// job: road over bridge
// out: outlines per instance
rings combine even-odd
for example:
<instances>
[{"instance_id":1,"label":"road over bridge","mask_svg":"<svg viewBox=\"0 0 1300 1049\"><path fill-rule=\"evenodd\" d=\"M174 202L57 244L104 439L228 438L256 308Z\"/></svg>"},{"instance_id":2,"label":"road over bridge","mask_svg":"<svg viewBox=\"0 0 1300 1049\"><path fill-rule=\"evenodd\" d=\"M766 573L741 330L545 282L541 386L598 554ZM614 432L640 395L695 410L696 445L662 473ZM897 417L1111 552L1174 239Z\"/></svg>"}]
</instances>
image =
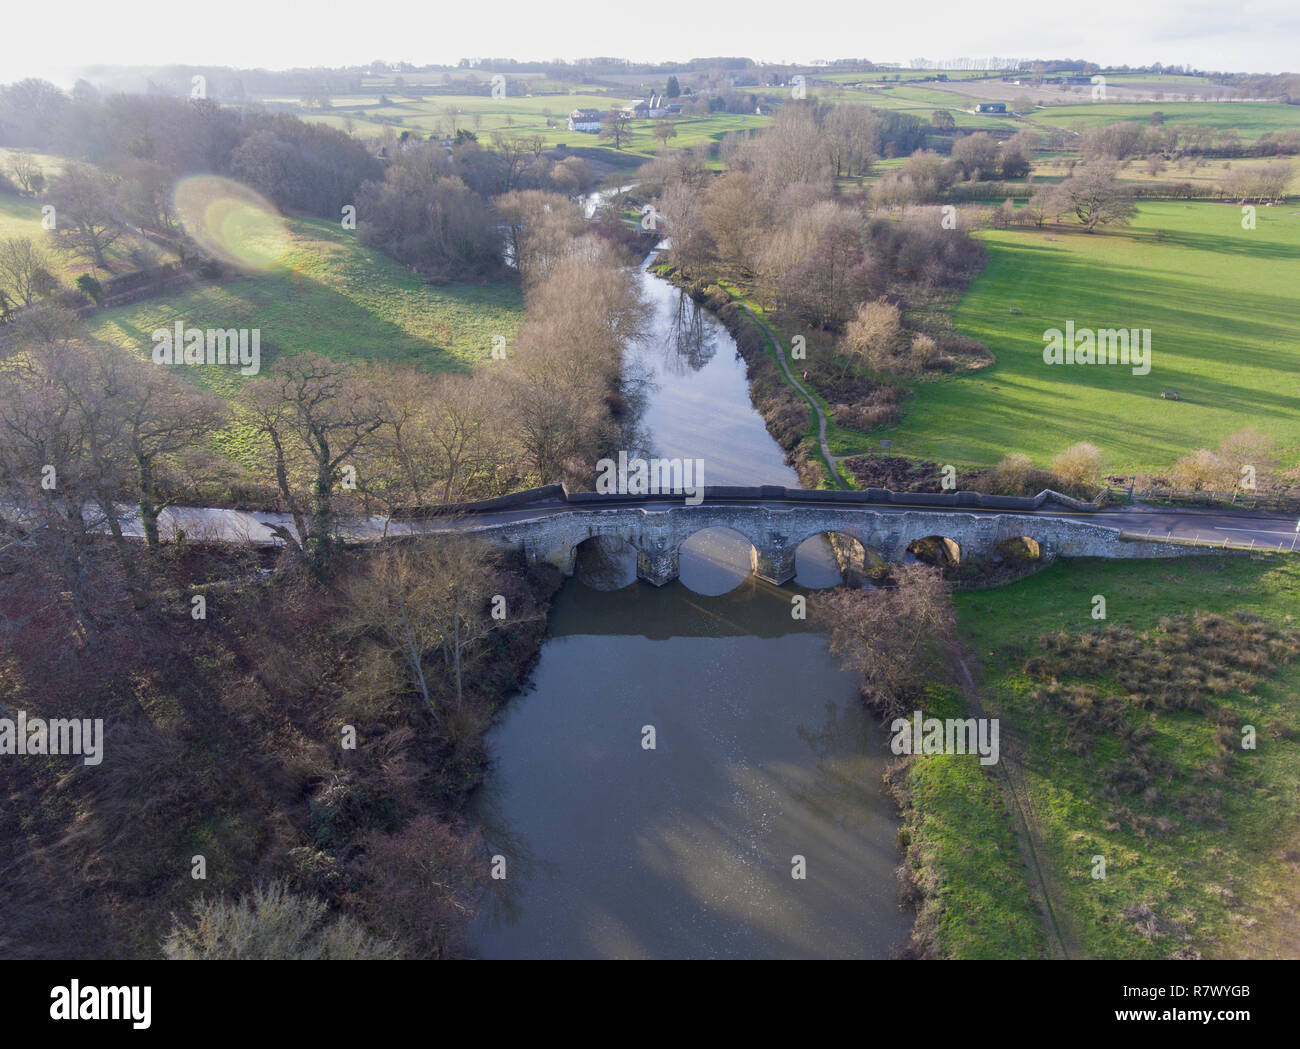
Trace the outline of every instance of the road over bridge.
<instances>
[{"instance_id":1,"label":"road over bridge","mask_svg":"<svg viewBox=\"0 0 1300 1049\"><path fill-rule=\"evenodd\" d=\"M1044 560L1059 557L1160 558L1208 554L1228 548L1290 550L1297 538L1293 518L1250 512L1190 509L1102 508L1048 492L1032 498L989 496L971 492L935 494L809 491L769 486L746 488L706 488L693 506L681 496L629 496L567 491L559 484L496 499L349 521L343 533L351 541L451 531L476 534L495 545L524 551L532 562L546 561L571 574L580 544L599 536L616 537L637 550L638 576L659 586L676 578L681 545L698 531L726 527L750 540L752 569L759 577L780 585L794 577L796 548L807 538L825 533L854 539L872 562L902 563L922 546L949 561L993 555L1007 542L1026 539ZM195 537L258 543L274 543L268 525L293 526L284 514L173 507L163 523Z\"/></svg>"}]
</instances>

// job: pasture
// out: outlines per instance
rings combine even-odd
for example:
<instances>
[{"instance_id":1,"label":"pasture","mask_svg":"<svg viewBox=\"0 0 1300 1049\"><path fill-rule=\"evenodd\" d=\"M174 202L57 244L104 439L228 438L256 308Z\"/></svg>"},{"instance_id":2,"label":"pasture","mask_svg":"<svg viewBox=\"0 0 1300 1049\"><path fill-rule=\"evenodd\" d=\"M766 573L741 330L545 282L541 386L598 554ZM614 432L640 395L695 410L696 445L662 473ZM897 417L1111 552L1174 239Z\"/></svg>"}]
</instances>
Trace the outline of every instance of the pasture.
<instances>
[{"instance_id":1,"label":"pasture","mask_svg":"<svg viewBox=\"0 0 1300 1049\"><path fill-rule=\"evenodd\" d=\"M465 370L490 357L493 337L499 334L511 339L523 315L522 295L515 284L431 286L382 253L360 246L353 233L324 220L290 219L290 246L279 265L268 271L243 275L232 273L221 281L174 289L138 303L97 312L89 318L93 335L145 354L151 349L150 332L180 320L197 327L261 328L263 370L276 355L312 351L340 359L367 360L417 366L433 372ZM193 370L196 380L228 396L242 379L205 368Z\"/></svg>"},{"instance_id":2,"label":"pasture","mask_svg":"<svg viewBox=\"0 0 1300 1049\"><path fill-rule=\"evenodd\" d=\"M988 265L958 304L953 319L958 329L987 343L997 363L978 373L915 383L901 425L878 435L892 440L894 452L953 464L989 465L1011 452L1025 453L1041 466L1074 442L1091 441L1103 451L1106 469L1115 472L1158 472L1195 448L1210 447L1249 426L1275 439L1288 465L1300 457L1300 355L1294 290L1300 285L1300 207L1258 208L1256 230L1243 230L1241 208L1226 204L1143 203L1131 228L1110 232L987 230L980 234L989 251ZM1150 328L1153 358L1149 375L1136 375L1125 365L1053 365L1043 362L1044 332L1072 320L1078 328ZM1178 390L1180 401L1161 400L1161 390Z\"/></svg>"}]
</instances>

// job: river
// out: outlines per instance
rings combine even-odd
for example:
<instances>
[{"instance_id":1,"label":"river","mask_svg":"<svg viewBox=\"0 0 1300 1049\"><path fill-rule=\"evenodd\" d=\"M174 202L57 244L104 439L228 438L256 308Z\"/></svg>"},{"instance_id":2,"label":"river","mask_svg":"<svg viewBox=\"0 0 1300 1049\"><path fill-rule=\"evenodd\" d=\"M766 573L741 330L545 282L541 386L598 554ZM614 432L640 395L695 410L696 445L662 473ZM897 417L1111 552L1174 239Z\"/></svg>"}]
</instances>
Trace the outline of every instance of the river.
<instances>
[{"instance_id":1,"label":"river","mask_svg":"<svg viewBox=\"0 0 1300 1049\"><path fill-rule=\"evenodd\" d=\"M897 819L880 783L888 753L879 724L861 710L854 680L826 652L824 636L792 616L792 597L838 582L839 570L820 537L801 546L795 583L780 589L749 575L749 543L733 533L708 531L683 546L679 580L659 589L636 580L631 551L584 545L576 574L557 595L541 655L524 692L510 700L488 738L494 764L470 806L492 852L506 858L506 878L494 881L471 931L472 950L484 958L664 958L885 957L911 926L895 887ZM647 454L703 459L707 484L779 484L797 488L797 478L749 400L745 367L729 334L716 319L643 267L640 278L655 315L650 337L627 353L628 374L645 380L642 425Z\"/></svg>"}]
</instances>

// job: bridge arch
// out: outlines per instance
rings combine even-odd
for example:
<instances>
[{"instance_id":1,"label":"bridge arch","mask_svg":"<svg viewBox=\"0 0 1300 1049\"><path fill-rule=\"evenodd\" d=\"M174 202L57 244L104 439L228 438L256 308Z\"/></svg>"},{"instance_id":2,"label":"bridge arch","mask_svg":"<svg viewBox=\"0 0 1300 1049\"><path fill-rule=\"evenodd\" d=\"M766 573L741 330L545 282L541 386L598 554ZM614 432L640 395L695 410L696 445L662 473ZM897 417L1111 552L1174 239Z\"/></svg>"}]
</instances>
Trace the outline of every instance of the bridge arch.
<instances>
[{"instance_id":1,"label":"bridge arch","mask_svg":"<svg viewBox=\"0 0 1300 1049\"><path fill-rule=\"evenodd\" d=\"M843 582L853 586L860 586L884 570L885 560L881 552L872 545L868 537L862 530L849 527L840 527L810 531L805 535L791 539L790 544L794 549L796 580L800 585L816 589L828 587Z\"/></svg>"},{"instance_id":2,"label":"bridge arch","mask_svg":"<svg viewBox=\"0 0 1300 1049\"><path fill-rule=\"evenodd\" d=\"M574 576L585 585L595 590L616 590L635 582L638 575L638 550L629 540L619 535L597 532L578 542L573 546L570 556L572 561Z\"/></svg>"},{"instance_id":3,"label":"bridge arch","mask_svg":"<svg viewBox=\"0 0 1300 1049\"><path fill-rule=\"evenodd\" d=\"M952 538L936 534L917 538L907 543L905 561L918 561L946 569L960 565L962 560L962 549L959 543Z\"/></svg>"},{"instance_id":4,"label":"bridge arch","mask_svg":"<svg viewBox=\"0 0 1300 1049\"><path fill-rule=\"evenodd\" d=\"M1016 564L1030 563L1043 560L1043 544L1035 538L1026 535L1000 539L995 545L992 556L994 561Z\"/></svg>"},{"instance_id":5,"label":"bridge arch","mask_svg":"<svg viewBox=\"0 0 1300 1049\"><path fill-rule=\"evenodd\" d=\"M692 531L676 548L679 576L684 586L705 596L717 596L730 592L744 583L751 573L759 570L760 550L753 536L731 525L715 525Z\"/></svg>"}]
</instances>

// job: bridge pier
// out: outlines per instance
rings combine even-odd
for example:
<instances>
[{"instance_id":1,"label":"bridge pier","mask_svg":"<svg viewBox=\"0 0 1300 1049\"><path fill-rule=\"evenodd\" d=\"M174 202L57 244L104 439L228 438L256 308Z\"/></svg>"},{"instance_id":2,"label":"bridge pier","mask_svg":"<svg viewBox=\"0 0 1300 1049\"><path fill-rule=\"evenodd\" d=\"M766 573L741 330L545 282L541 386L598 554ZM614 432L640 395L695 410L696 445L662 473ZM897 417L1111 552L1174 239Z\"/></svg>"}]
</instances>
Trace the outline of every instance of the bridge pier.
<instances>
[{"instance_id":1,"label":"bridge pier","mask_svg":"<svg viewBox=\"0 0 1300 1049\"><path fill-rule=\"evenodd\" d=\"M670 546L666 540L658 539L644 547L637 547L637 577L657 586L663 586L679 577L679 549L675 546Z\"/></svg>"},{"instance_id":2,"label":"bridge pier","mask_svg":"<svg viewBox=\"0 0 1300 1049\"><path fill-rule=\"evenodd\" d=\"M768 543L761 549L755 545L751 549L751 569L759 578L779 586L793 579L796 574L796 548L784 544Z\"/></svg>"}]
</instances>

